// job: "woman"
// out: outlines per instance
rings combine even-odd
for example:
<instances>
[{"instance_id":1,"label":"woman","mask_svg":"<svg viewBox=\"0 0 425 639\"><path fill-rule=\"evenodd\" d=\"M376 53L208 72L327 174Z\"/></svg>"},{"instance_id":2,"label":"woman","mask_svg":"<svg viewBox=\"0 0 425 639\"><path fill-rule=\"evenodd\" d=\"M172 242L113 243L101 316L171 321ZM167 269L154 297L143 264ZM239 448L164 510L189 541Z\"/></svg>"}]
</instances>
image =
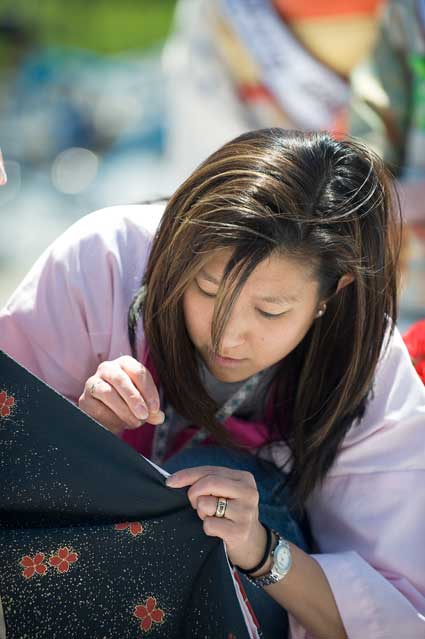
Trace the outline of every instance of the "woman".
<instances>
[{"instance_id":1,"label":"woman","mask_svg":"<svg viewBox=\"0 0 425 639\"><path fill-rule=\"evenodd\" d=\"M326 134L305 134L267 129L246 134L220 148L193 173L168 202L153 243L141 220L142 214L161 214L163 210L133 207L92 214L75 225L43 255L4 309L0 321L1 347L147 456L180 469L170 478L169 487L189 487L188 496L203 522L205 533L223 538L230 560L289 613L292 637L422 637L425 629L425 559L423 550L424 462L425 393L396 330L398 228L391 183L379 159L353 141L336 141ZM295 505L308 515L317 552L311 555L264 527L258 515L258 489L254 476L262 458L279 469ZM252 473L225 463L238 449L256 463Z\"/></svg>"}]
</instances>

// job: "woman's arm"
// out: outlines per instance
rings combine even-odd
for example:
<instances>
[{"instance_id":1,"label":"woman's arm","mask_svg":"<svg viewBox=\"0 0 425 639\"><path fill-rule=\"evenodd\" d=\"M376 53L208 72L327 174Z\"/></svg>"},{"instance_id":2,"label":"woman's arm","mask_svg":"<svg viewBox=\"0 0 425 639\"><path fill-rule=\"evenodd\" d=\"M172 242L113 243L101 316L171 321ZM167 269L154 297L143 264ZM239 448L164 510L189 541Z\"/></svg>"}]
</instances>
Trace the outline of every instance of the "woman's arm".
<instances>
[{"instance_id":1,"label":"woman's arm","mask_svg":"<svg viewBox=\"0 0 425 639\"><path fill-rule=\"evenodd\" d=\"M425 635L425 471L425 389L413 367L397 328L379 363L375 378L374 391L362 421L353 425L344 441L336 461L322 485L312 495L307 505L312 531L321 554L308 555L292 545L293 565L287 576L279 583L266 587L267 591L289 611L292 639L345 637L344 632L351 639L389 639L403 637L422 639ZM260 561L265 548L265 533L258 523L258 495L253 477L246 473L209 467L179 471L174 474L169 486L190 486L188 496L204 523L205 532L224 539L231 561L243 568L251 567ZM228 497L227 522L214 516L217 495Z\"/></svg>"},{"instance_id":2,"label":"woman's arm","mask_svg":"<svg viewBox=\"0 0 425 639\"><path fill-rule=\"evenodd\" d=\"M307 504L313 534L322 554L313 555L326 575L348 635L352 639L372 636L378 639L407 636L417 639L425 637L425 520L422 514L425 510L425 388L414 370L400 333L396 329L380 361L375 377L374 390L362 421L353 425L344 442L334 465L320 490L316 490ZM305 639L305 632L295 619L291 618L292 635L297 639Z\"/></svg>"},{"instance_id":3,"label":"woman's arm","mask_svg":"<svg viewBox=\"0 0 425 639\"><path fill-rule=\"evenodd\" d=\"M254 478L250 473L219 467L204 466L179 471L166 480L169 487L179 487L190 486L188 497L204 523L204 530L207 535L221 537L225 543L229 558L236 567L247 569L259 563L263 555L265 546L265 530L258 518L258 495ZM332 592L325 575L318 563L295 545L290 543L293 564L287 576L280 582L266 587L267 592L290 613L317 639L346 639L346 634ZM218 496L226 496L228 500L225 518L218 518L214 516ZM257 575L265 574L270 567L271 560Z\"/></svg>"},{"instance_id":4,"label":"woman's arm","mask_svg":"<svg viewBox=\"0 0 425 639\"><path fill-rule=\"evenodd\" d=\"M311 557L294 544L290 544L292 559L292 568L284 580L266 587L266 591L281 605L310 633L319 639L346 639L347 635L331 589L325 574L319 564Z\"/></svg>"},{"instance_id":5,"label":"woman's arm","mask_svg":"<svg viewBox=\"0 0 425 639\"><path fill-rule=\"evenodd\" d=\"M425 471L393 475L390 484L384 474L377 480L369 475L362 477L363 483L354 488L358 497L348 488L348 507L353 514L351 528L349 520L338 519L328 511L328 542L324 541L322 546L334 550L310 556L292 544L293 565L283 581L266 587L266 591L289 612L293 639L336 639L347 637L351 639L389 639L404 636L414 639L422 639L425 632L425 555L423 548L425 525L421 513L425 511ZM258 520L258 494L253 476L248 473L225 468L204 466L182 470L168 478L167 483L171 488L189 486L188 497L203 522L205 534L222 538L232 563L246 570L260 562L265 547L265 532ZM228 498L225 518L214 517L218 496ZM336 498L341 501L341 513L345 507L343 494L334 490ZM356 520L363 521L358 531ZM359 506L363 499L365 508Z\"/></svg>"},{"instance_id":6,"label":"woman's arm","mask_svg":"<svg viewBox=\"0 0 425 639\"><path fill-rule=\"evenodd\" d=\"M131 352L127 336L127 315L130 302L141 281L150 245L150 236L144 229L144 220L151 208L144 205L104 209L82 218L57 239L40 257L0 313L0 348L63 395L76 403L83 390L85 381L93 374L101 361L112 359Z\"/></svg>"},{"instance_id":7,"label":"woman's arm","mask_svg":"<svg viewBox=\"0 0 425 639\"><path fill-rule=\"evenodd\" d=\"M292 561L292 565L288 574L282 581L265 587L266 591L297 620L299 624L317 639L346 639L347 635L332 591L325 574L317 561L295 545L290 543ZM264 574L271 568L272 561L269 560L268 565L260 572Z\"/></svg>"}]
</instances>

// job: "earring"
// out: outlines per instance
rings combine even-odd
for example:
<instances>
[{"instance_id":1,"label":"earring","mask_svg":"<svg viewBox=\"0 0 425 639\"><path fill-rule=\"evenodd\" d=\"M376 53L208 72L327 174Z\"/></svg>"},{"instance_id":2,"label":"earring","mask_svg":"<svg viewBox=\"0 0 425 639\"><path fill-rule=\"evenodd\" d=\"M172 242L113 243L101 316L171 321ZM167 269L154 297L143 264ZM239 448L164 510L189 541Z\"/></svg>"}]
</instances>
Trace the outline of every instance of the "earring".
<instances>
[{"instance_id":1,"label":"earring","mask_svg":"<svg viewBox=\"0 0 425 639\"><path fill-rule=\"evenodd\" d=\"M327 304L325 303L323 303L321 307L318 311L316 315L316 318L318 318L322 317L325 313L327 308Z\"/></svg>"}]
</instances>

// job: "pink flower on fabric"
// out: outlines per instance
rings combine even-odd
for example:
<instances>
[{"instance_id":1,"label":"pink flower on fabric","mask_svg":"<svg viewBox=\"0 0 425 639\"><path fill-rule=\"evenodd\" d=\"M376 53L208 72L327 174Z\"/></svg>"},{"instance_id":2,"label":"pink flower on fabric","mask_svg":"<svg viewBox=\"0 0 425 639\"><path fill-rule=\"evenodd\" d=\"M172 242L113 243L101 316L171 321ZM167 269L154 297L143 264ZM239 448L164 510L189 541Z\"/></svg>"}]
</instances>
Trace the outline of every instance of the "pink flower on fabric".
<instances>
[{"instance_id":1,"label":"pink flower on fabric","mask_svg":"<svg viewBox=\"0 0 425 639\"><path fill-rule=\"evenodd\" d=\"M24 569L22 573L23 576L28 579L36 574L43 575L47 572L47 566L42 563L45 557L44 553L37 553L34 557L24 556L19 563Z\"/></svg>"},{"instance_id":2,"label":"pink flower on fabric","mask_svg":"<svg viewBox=\"0 0 425 639\"><path fill-rule=\"evenodd\" d=\"M157 602L155 597L148 597L145 603L141 605L136 606L133 613L135 617L141 620L140 626L141 630L146 632L150 630L153 623L163 623L164 618L166 614L159 608L157 608Z\"/></svg>"},{"instance_id":3,"label":"pink flower on fabric","mask_svg":"<svg viewBox=\"0 0 425 639\"><path fill-rule=\"evenodd\" d=\"M14 396L8 395L6 391L0 391L0 417L8 417L15 402Z\"/></svg>"},{"instance_id":4,"label":"pink flower on fabric","mask_svg":"<svg viewBox=\"0 0 425 639\"><path fill-rule=\"evenodd\" d=\"M119 523L114 526L114 528L118 531L128 530L132 536L136 537L138 535L142 534L144 529L141 523L139 522L122 522L124 523Z\"/></svg>"},{"instance_id":5,"label":"pink flower on fabric","mask_svg":"<svg viewBox=\"0 0 425 639\"><path fill-rule=\"evenodd\" d=\"M61 547L54 556L53 554L49 559L50 566L56 568L59 573L63 573L68 572L71 564L75 563L78 559L77 553L72 551L66 547Z\"/></svg>"}]
</instances>

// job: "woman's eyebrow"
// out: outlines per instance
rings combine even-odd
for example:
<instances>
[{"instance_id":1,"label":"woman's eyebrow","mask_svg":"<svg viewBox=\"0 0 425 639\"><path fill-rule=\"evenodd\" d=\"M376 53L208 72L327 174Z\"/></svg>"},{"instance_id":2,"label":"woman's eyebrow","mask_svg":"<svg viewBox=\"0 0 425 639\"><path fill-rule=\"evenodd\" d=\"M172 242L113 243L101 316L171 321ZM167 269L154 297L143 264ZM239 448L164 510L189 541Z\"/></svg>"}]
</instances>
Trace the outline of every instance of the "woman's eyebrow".
<instances>
[{"instance_id":1,"label":"woman's eyebrow","mask_svg":"<svg viewBox=\"0 0 425 639\"><path fill-rule=\"evenodd\" d=\"M274 304L287 304L301 301L296 295L280 295L278 296L266 296L256 297L261 301ZM221 282L219 280L207 272L203 269L199 270L199 275L206 280L218 286Z\"/></svg>"}]
</instances>

